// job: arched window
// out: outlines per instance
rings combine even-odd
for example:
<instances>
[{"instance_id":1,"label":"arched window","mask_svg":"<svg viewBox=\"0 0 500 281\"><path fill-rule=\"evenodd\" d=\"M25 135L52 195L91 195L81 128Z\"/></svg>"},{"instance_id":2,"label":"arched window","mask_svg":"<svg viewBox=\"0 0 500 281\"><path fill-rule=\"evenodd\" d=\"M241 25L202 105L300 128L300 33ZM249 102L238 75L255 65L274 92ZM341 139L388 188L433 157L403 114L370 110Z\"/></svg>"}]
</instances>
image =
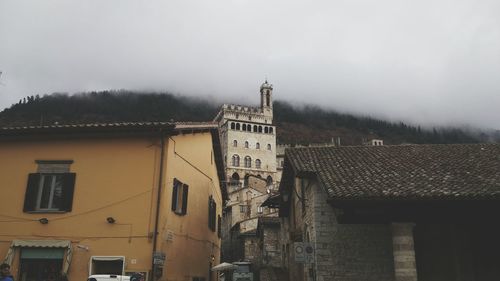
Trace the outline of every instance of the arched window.
<instances>
[{"instance_id":1,"label":"arched window","mask_svg":"<svg viewBox=\"0 0 500 281\"><path fill-rule=\"evenodd\" d=\"M268 132L268 127L265 127L264 129L264 133L268 133L269 131Z\"/></svg>"},{"instance_id":2,"label":"arched window","mask_svg":"<svg viewBox=\"0 0 500 281\"><path fill-rule=\"evenodd\" d=\"M266 100L267 107L268 106L270 106L270 95L269 91L267 91Z\"/></svg>"},{"instance_id":3,"label":"arched window","mask_svg":"<svg viewBox=\"0 0 500 281\"><path fill-rule=\"evenodd\" d=\"M232 156L232 165L235 167L239 167L240 158L239 156L235 154L235 155Z\"/></svg>"},{"instance_id":4,"label":"arched window","mask_svg":"<svg viewBox=\"0 0 500 281\"><path fill-rule=\"evenodd\" d=\"M251 126L249 123L247 126L247 131L250 132L251 132Z\"/></svg>"},{"instance_id":5,"label":"arched window","mask_svg":"<svg viewBox=\"0 0 500 281\"><path fill-rule=\"evenodd\" d=\"M237 147L237 143L238 145L237 141L238 140L233 140L233 147Z\"/></svg>"},{"instance_id":6,"label":"arched window","mask_svg":"<svg viewBox=\"0 0 500 281\"><path fill-rule=\"evenodd\" d=\"M246 156L244 160L244 164L246 168L251 168L251 163L252 161L250 156Z\"/></svg>"},{"instance_id":7,"label":"arched window","mask_svg":"<svg viewBox=\"0 0 500 281\"><path fill-rule=\"evenodd\" d=\"M247 141L245 141L245 148L249 148L249 142Z\"/></svg>"},{"instance_id":8,"label":"arched window","mask_svg":"<svg viewBox=\"0 0 500 281\"><path fill-rule=\"evenodd\" d=\"M253 126L253 131L256 132L258 131L258 126L256 125Z\"/></svg>"},{"instance_id":9,"label":"arched window","mask_svg":"<svg viewBox=\"0 0 500 281\"><path fill-rule=\"evenodd\" d=\"M272 134L273 132L273 127L270 127L269 129L269 133Z\"/></svg>"},{"instance_id":10,"label":"arched window","mask_svg":"<svg viewBox=\"0 0 500 281\"><path fill-rule=\"evenodd\" d=\"M238 187L240 183L240 178L238 173L233 173L232 177L231 175L230 185L234 188Z\"/></svg>"},{"instance_id":11,"label":"arched window","mask_svg":"<svg viewBox=\"0 0 500 281\"><path fill-rule=\"evenodd\" d=\"M267 144L267 150L271 150L271 144Z\"/></svg>"},{"instance_id":12,"label":"arched window","mask_svg":"<svg viewBox=\"0 0 500 281\"><path fill-rule=\"evenodd\" d=\"M262 168L261 167L261 161L258 159L256 159L255 162L255 167L258 169Z\"/></svg>"},{"instance_id":13,"label":"arched window","mask_svg":"<svg viewBox=\"0 0 500 281\"><path fill-rule=\"evenodd\" d=\"M242 125L242 130L245 131L247 130L247 125L245 124Z\"/></svg>"},{"instance_id":14,"label":"arched window","mask_svg":"<svg viewBox=\"0 0 500 281\"><path fill-rule=\"evenodd\" d=\"M235 128L235 124L236 123L232 122L231 121L230 128L234 130Z\"/></svg>"},{"instance_id":15,"label":"arched window","mask_svg":"<svg viewBox=\"0 0 500 281\"><path fill-rule=\"evenodd\" d=\"M247 187L248 187L249 181L249 176L247 173L244 178L244 186Z\"/></svg>"},{"instance_id":16,"label":"arched window","mask_svg":"<svg viewBox=\"0 0 500 281\"><path fill-rule=\"evenodd\" d=\"M236 123L236 130L240 130L240 124L238 123Z\"/></svg>"},{"instance_id":17,"label":"arched window","mask_svg":"<svg viewBox=\"0 0 500 281\"><path fill-rule=\"evenodd\" d=\"M270 176L268 176L266 180L266 182L268 186L271 185L272 185L273 181L272 177Z\"/></svg>"},{"instance_id":18,"label":"arched window","mask_svg":"<svg viewBox=\"0 0 500 281\"><path fill-rule=\"evenodd\" d=\"M257 142L256 145L256 149L260 149L260 143Z\"/></svg>"},{"instance_id":19,"label":"arched window","mask_svg":"<svg viewBox=\"0 0 500 281\"><path fill-rule=\"evenodd\" d=\"M259 126L258 128L258 132L261 133L262 133L262 126Z\"/></svg>"}]
</instances>

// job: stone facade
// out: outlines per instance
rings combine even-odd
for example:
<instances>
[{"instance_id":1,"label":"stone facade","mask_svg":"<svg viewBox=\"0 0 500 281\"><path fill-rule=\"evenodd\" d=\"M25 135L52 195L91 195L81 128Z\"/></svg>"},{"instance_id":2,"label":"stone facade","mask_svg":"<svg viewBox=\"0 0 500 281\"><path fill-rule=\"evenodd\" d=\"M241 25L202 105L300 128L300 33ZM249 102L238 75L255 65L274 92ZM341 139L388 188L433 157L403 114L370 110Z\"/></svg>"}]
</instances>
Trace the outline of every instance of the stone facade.
<instances>
[{"instance_id":1,"label":"stone facade","mask_svg":"<svg viewBox=\"0 0 500 281\"><path fill-rule=\"evenodd\" d=\"M282 219L282 247L285 251L285 265L290 275L290 280L301 280L316 281L339 280L345 281L370 280L376 281L381 280L394 280L394 274L391 225L339 224L336 219L336 212L327 201L326 193L315 180L297 178L294 186L295 190L290 196L290 205L289 216ZM293 242L312 242L315 248L314 263L309 264L297 263L293 253Z\"/></svg>"},{"instance_id":2,"label":"stone facade","mask_svg":"<svg viewBox=\"0 0 500 281\"><path fill-rule=\"evenodd\" d=\"M238 184L245 187L247 177L251 175L265 179L271 186L276 180L276 128L273 124L273 115L272 96L273 86L266 81L260 88L261 99L261 103L260 107L252 107L228 104L224 104L215 118L219 125L221 137L221 142L225 165L227 178L230 179L232 184Z\"/></svg>"}]
</instances>

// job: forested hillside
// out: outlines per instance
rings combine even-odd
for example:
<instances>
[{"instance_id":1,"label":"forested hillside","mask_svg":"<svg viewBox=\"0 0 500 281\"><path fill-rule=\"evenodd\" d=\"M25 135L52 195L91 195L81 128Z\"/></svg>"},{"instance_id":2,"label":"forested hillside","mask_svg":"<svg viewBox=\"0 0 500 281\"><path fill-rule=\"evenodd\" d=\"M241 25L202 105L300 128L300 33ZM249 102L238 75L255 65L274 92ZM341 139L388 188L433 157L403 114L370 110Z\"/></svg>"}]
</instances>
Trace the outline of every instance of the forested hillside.
<instances>
[{"instance_id":1,"label":"forested hillside","mask_svg":"<svg viewBox=\"0 0 500 281\"><path fill-rule=\"evenodd\" d=\"M32 96L22 99L16 104L0 112L0 126L45 125L57 123L62 124L101 122L146 121L210 121L215 117L220 105L206 100L178 96L167 93L141 93L125 91L101 91L73 95L61 94L54 94L41 97L37 96ZM423 129L402 123L395 123L364 117L359 117L325 110L315 106L297 106L281 101L274 101L274 121L277 126L278 138L278 143L316 143L329 142L339 137L343 145L360 145L363 139L374 138L383 138L386 144L417 143L465 143L485 141L486 136L472 134L457 128Z\"/></svg>"}]
</instances>

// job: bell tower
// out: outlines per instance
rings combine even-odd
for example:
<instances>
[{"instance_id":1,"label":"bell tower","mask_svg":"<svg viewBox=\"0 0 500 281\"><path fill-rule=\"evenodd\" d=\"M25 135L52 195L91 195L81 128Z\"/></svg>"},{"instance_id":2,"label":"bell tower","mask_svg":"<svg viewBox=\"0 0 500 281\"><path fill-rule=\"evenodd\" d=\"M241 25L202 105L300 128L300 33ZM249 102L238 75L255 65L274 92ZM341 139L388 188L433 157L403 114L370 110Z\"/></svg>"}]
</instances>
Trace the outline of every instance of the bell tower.
<instances>
[{"instance_id":1,"label":"bell tower","mask_svg":"<svg viewBox=\"0 0 500 281\"><path fill-rule=\"evenodd\" d=\"M261 112L265 114L264 115L272 117L273 115L273 106L272 97L273 85L268 83L267 78L266 81L262 84L260 88L261 98Z\"/></svg>"}]
</instances>

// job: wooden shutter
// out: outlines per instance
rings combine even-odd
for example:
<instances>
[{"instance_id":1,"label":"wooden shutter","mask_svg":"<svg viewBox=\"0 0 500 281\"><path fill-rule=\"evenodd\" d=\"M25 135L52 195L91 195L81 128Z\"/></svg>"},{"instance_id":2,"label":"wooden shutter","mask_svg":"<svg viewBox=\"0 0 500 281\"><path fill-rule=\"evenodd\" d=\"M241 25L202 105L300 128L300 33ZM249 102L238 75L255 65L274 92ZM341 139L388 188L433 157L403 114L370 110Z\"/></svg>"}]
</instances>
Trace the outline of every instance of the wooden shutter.
<instances>
[{"instance_id":1,"label":"wooden shutter","mask_svg":"<svg viewBox=\"0 0 500 281\"><path fill-rule=\"evenodd\" d=\"M221 226L222 228L221 223L221 217L222 216L218 215L218 221L217 219L218 226L217 230L218 234L219 239L221 236Z\"/></svg>"},{"instance_id":2,"label":"wooden shutter","mask_svg":"<svg viewBox=\"0 0 500 281\"><path fill-rule=\"evenodd\" d=\"M175 212L177 208L177 197L179 185L179 181L178 181L175 179L174 179L172 195L172 199L171 210Z\"/></svg>"},{"instance_id":3,"label":"wooden shutter","mask_svg":"<svg viewBox=\"0 0 500 281\"><path fill-rule=\"evenodd\" d=\"M37 195L40 183L40 174L38 173L32 173L28 175L28 181L26 190L24 203L23 212L27 212L34 211L36 203Z\"/></svg>"},{"instance_id":4,"label":"wooden shutter","mask_svg":"<svg viewBox=\"0 0 500 281\"><path fill-rule=\"evenodd\" d=\"M72 211L73 195L74 197L74 190L76 175L75 173L64 173L66 174L62 174L63 190L62 194L63 202L62 211L66 211L68 212Z\"/></svg>"},{"instance_id":5,"label":"wooden shutter","mask_svg":"<svg viewBox=\"0 0 500 281\"><path fill-rule=\"evenodd\" d=\"M182 213L184 216L187 212L188 196L188 185L184 184L183 186L183 190L182 207Z\"/></svg>"}]
</instances>

